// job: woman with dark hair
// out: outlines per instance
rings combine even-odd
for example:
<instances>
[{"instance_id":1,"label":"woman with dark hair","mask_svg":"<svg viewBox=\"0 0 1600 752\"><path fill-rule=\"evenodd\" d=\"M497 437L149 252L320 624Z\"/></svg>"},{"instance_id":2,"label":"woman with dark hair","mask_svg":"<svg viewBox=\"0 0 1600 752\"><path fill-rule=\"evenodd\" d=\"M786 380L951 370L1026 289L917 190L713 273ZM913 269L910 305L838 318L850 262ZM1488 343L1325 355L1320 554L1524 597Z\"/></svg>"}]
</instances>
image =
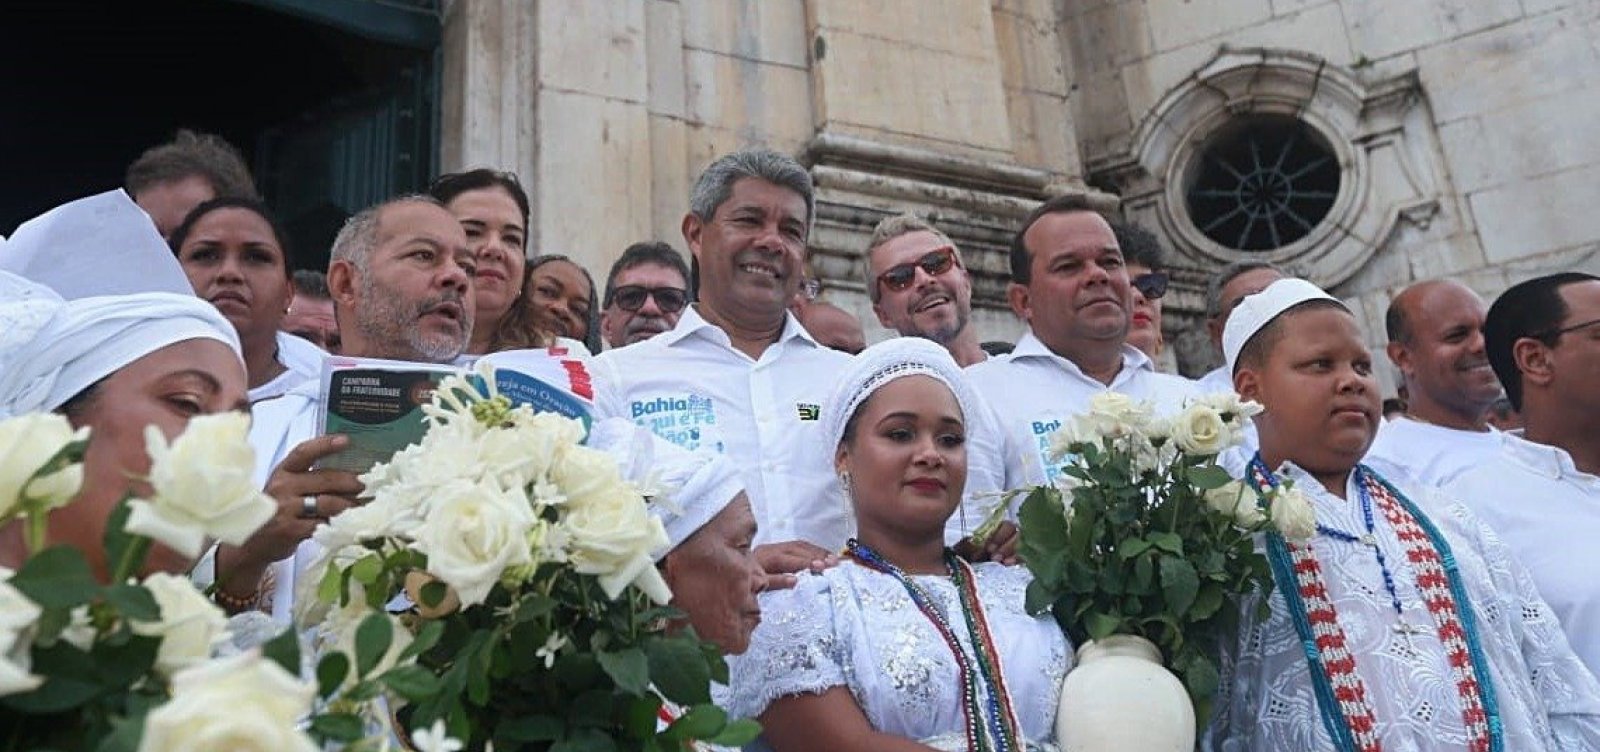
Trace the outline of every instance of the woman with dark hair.
<instances>
[{"instance_id":1,"label":"woman with dark hair","mask_svg":"<svg viewBox=\"0 0 1600 752\"><path fill-rule=\"evenodd\" d=\"M263 204L246 198L217 198L198 205L173 232L168 241L196 295L210 302L235 326L243 346L251 402L276 397L305 382L318 378L324 353L308 341L280 332L280 324L293 299L292 264L281 230Z\"/></svg>"},{"instance_id":2,"label":"woman with dark hair","mask_svg":"<svg viewBox=\"0 0 1600 752\"><path fill-rule=\"evenodd\" d=\"M553 344L554 337L538 318L538 311L528 304L528 269L526 247L530 208L528 196L513 174L482 168L439 176L427 192L442 203L461 223L478 263L473 279L476 305L474 327L466 352L475 355L513 349L541 348Z\"/></svg>"},{"instance_id":3,"label":"woman with dark hair","mask_svg":"<svg viewBox=\"0 0 1600 752\"><path fill-rule=\"evenodd\" d=\"M569 257L558 254L545 254L535 258L529 266L530 275L524 292L532 306L559 336L582 342L591 353L599 353L601 348L597 288L591 275L585 268Z\"/></svg>"}]
</instances>

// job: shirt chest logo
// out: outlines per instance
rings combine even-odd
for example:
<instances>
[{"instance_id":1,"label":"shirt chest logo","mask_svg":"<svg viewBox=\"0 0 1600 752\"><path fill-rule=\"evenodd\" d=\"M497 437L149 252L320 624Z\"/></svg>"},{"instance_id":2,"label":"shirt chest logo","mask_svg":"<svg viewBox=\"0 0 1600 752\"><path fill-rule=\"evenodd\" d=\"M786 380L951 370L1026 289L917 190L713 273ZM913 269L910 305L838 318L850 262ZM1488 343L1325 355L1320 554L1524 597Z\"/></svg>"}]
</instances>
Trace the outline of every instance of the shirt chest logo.
<instances>
[{"instance_id":1,"label":"shirt chest logo","mask_svg":"<svg viewBox=\"0 0 1600 752\"><path fill-rule=\"evenodd\" d=\"M796 403L796 409L799 420L810 422L818 421L820 418L821 410L820 405L809 403Z\"/></svg>"}]
</instances>

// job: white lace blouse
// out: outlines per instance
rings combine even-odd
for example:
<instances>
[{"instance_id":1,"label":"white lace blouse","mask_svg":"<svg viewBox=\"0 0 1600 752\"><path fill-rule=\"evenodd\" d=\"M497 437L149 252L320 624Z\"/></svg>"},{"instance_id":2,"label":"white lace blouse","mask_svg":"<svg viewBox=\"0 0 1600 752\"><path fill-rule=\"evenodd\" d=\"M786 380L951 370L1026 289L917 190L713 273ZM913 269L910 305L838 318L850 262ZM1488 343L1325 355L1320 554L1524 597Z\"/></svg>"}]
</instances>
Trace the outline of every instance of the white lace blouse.
<instances>
[{"instance_id":1,"label":"white lace blouse","mask_svg":"<svg viewBox=\"0 0 1600 752\"><path fill-rule=\"evenodd\" d=\"M732 663L730 712L735 716L757 717L777 698L847 686L875 730L946 748L966 748L957 663L941 635L894 578L848 560L819 575L803 574L795 588L763 595L764 620L754 633L749 651ZM1029 749L1053 749L1055 717L1062 680L1070 665L1073 652L1050 616L1032 617L1024 611L1025 588L1032 577L1025 568L986 563L974 565L976 588L1000 657L1001 671ZM973 650L955 586L947 577L919 576L914 578L944 611L965 651Z\"/></svg>"}]
</instances>

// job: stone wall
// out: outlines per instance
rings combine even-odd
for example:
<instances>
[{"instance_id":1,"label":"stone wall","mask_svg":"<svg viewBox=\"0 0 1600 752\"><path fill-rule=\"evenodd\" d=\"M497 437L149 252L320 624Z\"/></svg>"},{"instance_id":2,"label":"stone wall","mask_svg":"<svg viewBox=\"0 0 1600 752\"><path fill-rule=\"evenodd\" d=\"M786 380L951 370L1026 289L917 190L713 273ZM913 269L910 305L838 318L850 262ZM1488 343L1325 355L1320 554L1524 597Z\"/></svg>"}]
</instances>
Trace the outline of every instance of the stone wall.
<instances>
[{"instance_id":1,"label":"stone wall","mask_svg":"<svg viewBox=\"0 0 1600 752\"><path fill-rule=\"evenodd\" d=\"M1189 249L1174 228L1164 167L1173 161L1151 152L1163 123L1154 122L1189 90L1209 84L1208 67L1244 54L1295 55L1319 65L1320 81L1344 80L1359 103L1350 122L1350 169L1360 170L1371 194L1350 220L1352 225L1377 212L1394 220L1370 222L1382 231L1347 240L1369 244L1352 274L1328 269L1333 262L1315 259L1309 272L1359 307L1373 345L1382 343L1382 314L1392 293L1414 280L1455 277L1490 297L1515 281L1560 269L1600 270L1600 155L1600 142L1592 137L1600 94L1600 4L1580 0L1063 0L1059 34L1073 83L1072 113L1091 183L1122 191L1130 214L1178 245L1183 285L1169 305L1170 328L1183 328L1200 306L1199 287L1220 261ZM1177 343L1187 370L1196 371L1213 362L1208 347L1192 338ZM1246 86L1219 106L1249 110L1270 99Z\"/></svg>"}]
</instances>

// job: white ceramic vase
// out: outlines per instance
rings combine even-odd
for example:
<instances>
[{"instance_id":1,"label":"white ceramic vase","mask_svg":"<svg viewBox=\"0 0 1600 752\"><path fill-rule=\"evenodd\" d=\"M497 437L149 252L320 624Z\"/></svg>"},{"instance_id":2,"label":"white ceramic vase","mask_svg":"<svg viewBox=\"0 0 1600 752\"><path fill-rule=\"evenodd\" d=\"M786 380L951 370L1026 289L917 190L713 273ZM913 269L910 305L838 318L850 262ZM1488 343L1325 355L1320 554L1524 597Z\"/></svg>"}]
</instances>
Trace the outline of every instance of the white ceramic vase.
<instances>
[{"instance_id":1,"label":"white ceramic vase","mask_svg":"<svg viewBox=\"0 0 1600 752\"><path fill-rule=\"evenodd\" d=\"M1157 646L1140 636L1114 635L1100 641L1091 641L1079 648L1076 664L1064 680L1056 722L1057 742L1062 752L1193 752L1195 741L1195 716L1189 696L1177 677L1164 667Z\"/></svg>"}]
</instances>

